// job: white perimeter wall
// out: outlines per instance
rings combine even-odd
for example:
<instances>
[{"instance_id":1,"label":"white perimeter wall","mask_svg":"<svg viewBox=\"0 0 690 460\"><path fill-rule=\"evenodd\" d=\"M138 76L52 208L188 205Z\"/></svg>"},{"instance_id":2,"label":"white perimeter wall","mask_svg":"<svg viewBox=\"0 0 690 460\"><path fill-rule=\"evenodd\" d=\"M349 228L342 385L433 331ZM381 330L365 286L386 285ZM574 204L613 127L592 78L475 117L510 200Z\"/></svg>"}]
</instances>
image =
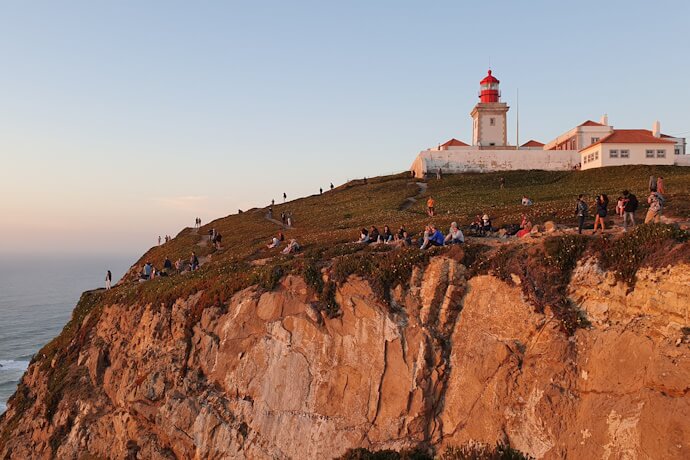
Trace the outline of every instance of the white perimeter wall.
<instances>
[{"instance_id":1,"label":"white perimeter wall","mask_svg":"<svg viewBox=\"0 0 690 460\"><path fill-rule=\"evenodd\" d=\"M444 151L432 150L424 150L418 154L410 169L415 172L416 177L422 177L426 173L435 173L440 167L444 173L479 172L504 171L511 170L570 170L581 161L579 151L564 150L558 151L532 150L489 150L469 149L467 150L448 150Z\"/></svg>"}]
</instances>

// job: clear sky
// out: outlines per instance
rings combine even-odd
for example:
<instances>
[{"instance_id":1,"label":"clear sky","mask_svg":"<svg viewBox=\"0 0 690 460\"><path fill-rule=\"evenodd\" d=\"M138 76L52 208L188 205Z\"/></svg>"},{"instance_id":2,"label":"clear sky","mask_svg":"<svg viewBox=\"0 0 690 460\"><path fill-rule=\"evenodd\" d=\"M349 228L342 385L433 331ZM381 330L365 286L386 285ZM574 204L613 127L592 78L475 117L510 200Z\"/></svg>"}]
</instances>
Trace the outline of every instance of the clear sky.
<instances>
[{"instance_id":1,"label":"clear sky","mask_svg":"<svg viewBox=\"0 0 690 460\"><path fill-rule=\"evenodd\" d=\"M519 87L521 142L533 138L544 142L583 121L608 114L610 123L619 128L649 128L659 118L664 133L690 136L690 75L688 25L690 2L578 1L413 2L409 1L103 1L1 2L0 12L0 252L139 253L154 244L158 235L175 234L199 215L204 221L267 203L285 193L295 198L353 178L407 170L418 151L453 137L471 142L470 110L477 101L478 83L490 65L500 82L504 101L509 102L509 141L515 141L515 93Z\"/></svg>"}]
</instances>

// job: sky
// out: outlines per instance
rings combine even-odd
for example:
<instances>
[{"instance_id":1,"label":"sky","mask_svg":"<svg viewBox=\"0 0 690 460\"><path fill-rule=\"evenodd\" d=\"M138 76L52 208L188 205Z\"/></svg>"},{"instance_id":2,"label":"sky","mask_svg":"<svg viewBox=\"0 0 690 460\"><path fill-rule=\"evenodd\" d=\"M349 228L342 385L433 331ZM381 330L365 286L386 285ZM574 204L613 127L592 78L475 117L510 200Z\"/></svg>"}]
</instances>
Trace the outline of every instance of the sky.
<instances>
[{"instance_id":1,"label":"sky","mask_svg":"<svg viewBox=\"0 0 690 460\"><path fill-rule=\"evenodd\" d=\"M458 2L366 1L75 1L0 2L0 253L138 254L155 244L158 235L175 235L199 216L204 222L256 206L263 206L287 192L289 199L312 194L329 184L407 170L418 152L454 137L471 143L471 108L476 104L479 85L489 66L501 81L502 99L509 104L509 142L515 142L516 93L519 89L520 142L533 138L545 142L587 119L598 121L604 112L616 128L649 128L660 119L663 133L690 136L689 43L687 32L690 2L581 1L575 2L529 1Z\"/></svg>"}]
</instances>

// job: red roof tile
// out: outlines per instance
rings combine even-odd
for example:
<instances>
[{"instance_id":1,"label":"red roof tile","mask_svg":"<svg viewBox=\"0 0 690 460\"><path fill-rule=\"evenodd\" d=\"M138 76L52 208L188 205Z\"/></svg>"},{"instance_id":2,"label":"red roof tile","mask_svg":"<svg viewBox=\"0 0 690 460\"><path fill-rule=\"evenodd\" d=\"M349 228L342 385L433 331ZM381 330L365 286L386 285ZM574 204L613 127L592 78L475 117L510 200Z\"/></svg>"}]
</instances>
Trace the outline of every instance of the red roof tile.
<instances>
[{"instance_id":1,"label":"red roof tile","mask_svg":"<svg viewBox=\"0 0 690 460\"><path fill-rule=\"evenodd\" d=\"M521 147L542 147L546 144L544 144L535 140L529 140L529 141L521 145Z\"/></svg>"},{"instance_id":2,"label":"red roof tile","mask_svg":"<svg viewBox=\"0 0 690 460\"><path fill-rule=\"evenodd\" d=\"M652 144L656 143L661 144L674 144L675 142L655 137L650 130L640 129L620 129L612 131L612 133L582 150L587 149L595 145L601 144L622 143L645 143Z\"/></svg>"},{"instance_id":3,"label":"red roof tile","mask_svg":"<svg viewBox=\"0 0 690 460\"><path fill-rule=\"evenodd\" d=\"M468 146L468 144L454 138L450 139L450 140L443 144L441 144L442 147L455 146Z\"/></svg>"},{"instance_id":4,"label":"red roof tile","mask_svg":"<svg viewBox=\"0 0 690 460\"><path fill-rule=\"evenodd\" d=\"M579 125L580 126L606 126L602 124L595 122L591 120L586 120L586 121Z\"/></svg>"}]
</instances>

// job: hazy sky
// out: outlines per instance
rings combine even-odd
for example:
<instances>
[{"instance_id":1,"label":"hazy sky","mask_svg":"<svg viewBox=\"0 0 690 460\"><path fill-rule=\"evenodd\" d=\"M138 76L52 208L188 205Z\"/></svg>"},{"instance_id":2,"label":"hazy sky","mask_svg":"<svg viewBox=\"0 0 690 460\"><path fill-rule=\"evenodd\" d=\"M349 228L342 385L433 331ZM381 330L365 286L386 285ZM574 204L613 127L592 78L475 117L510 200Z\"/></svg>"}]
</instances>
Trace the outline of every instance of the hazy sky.
<instances>
[{"instance_id":1,"label":"hazy sky","mask_svg":"<svg viewBox=\"0 0 690 460\"><path fill-rule=\"evenodd\" d=\"M265 203L287 191L289 198L313 193L330 182L338 184L352 178L407 170L418 151L453 137L471 142L470 110L477 101L478 84L490 64L500 81L504 100L509 103L509 141L515 141L515 92L519 87L521 142L533 138L544 142L589 118L596 120L605 112L615 127L648 128L659 118L664 133L690 136L689 37L690 2L512 1L475 2L333 1L220 2L128 1L0 2L0 252L126 252L136 254L151 246L159 234L173 235L199 215L204 221Z\"/></svg>"}]
</instances>

